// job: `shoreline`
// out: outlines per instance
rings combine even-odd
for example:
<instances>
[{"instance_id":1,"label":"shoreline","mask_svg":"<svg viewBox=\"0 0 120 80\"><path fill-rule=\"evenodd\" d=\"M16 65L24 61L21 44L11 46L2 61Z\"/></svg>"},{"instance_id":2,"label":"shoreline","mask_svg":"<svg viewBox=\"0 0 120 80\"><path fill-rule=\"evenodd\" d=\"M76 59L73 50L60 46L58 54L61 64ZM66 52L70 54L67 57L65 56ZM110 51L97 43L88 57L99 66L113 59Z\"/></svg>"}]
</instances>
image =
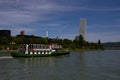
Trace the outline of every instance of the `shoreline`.
<instances>
[{"instance_id":1,"label":"shoreline","mask_svg":"<svg viewBox=\"0 0 120 80\"><path fill-rule=\"evenodd\" d=\"M16 52L18 52L18 50L0 50L0 53L4 52L5 53Z\"/></svg>"}]
</instances>

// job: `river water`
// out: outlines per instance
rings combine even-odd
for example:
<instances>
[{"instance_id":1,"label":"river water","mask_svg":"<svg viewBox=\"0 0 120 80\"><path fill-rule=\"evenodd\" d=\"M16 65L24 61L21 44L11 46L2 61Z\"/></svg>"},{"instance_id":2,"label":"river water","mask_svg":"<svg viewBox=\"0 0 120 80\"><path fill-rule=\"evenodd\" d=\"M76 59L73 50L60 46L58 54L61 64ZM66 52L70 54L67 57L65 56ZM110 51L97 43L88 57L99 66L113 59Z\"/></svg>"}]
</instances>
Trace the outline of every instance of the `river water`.
<instances>
[{"instance_id":1,"label":"river water","mask_svg":"<svg viewBox=\"0 0 120 80\"><path fill-rule=\"evenodd\" d=\"M0 54L0 80L120 80L120 50L107 50L103 51L88 51L82 52L74 51L70 53L72 54L62 56L52 57L40 57L22 58L14 58L9 55L11 54L1 53Z\"/></svg>"}]
</instances>

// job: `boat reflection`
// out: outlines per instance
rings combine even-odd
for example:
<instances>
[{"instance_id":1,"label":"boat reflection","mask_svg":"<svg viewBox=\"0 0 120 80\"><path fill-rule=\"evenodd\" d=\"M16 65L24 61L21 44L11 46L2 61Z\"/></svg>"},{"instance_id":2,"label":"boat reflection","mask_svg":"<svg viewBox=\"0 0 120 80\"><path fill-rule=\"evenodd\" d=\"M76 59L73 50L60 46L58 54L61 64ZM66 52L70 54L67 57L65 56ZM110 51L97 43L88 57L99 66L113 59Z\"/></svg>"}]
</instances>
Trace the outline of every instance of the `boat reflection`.
<instances>
[{"instance_id":1,"label":"boat reflection","mask_svg":"<svg viewBox=\"0 0 120 80\"><path fill-rule=\"evenodd\" d=\"M30 58L19 58L17 59L21 62L20 63L24 64L24 66L37 66L35 67L40 66L47 66L51 67L49 66L54 66L54 62L55 58L53 57L32 57Z\"/></svg>"}]
</instances>

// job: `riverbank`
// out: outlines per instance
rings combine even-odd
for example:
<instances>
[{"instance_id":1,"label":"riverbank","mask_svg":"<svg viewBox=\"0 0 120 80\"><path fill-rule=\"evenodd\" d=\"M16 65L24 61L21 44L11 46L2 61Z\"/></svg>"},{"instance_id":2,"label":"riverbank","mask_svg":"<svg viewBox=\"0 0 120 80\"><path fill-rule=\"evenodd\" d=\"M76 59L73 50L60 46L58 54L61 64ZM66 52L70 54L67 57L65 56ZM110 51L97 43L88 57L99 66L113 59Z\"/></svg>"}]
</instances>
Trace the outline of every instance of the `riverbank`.
<instances>
[{"instance_id":1,"label":"riverbank","mask_svg":"<svg viewBox=\"0 0 120 80\"><path fill-rule=\"evenodd\" d=\"M0 50L0 53L4 53L2 52L7 53L14 52L18 52L18 50Z\"/></svg>"}]
</instances>

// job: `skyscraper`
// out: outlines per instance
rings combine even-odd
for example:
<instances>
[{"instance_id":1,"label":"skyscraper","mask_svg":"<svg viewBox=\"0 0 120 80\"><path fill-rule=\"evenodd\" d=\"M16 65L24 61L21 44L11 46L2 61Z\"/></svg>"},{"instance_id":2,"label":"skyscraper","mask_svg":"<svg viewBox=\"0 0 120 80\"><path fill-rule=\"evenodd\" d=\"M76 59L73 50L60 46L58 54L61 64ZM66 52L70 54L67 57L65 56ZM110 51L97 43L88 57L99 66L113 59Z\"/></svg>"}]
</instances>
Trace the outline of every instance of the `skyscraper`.
<instances>
[{"instance_id":1,"label":"skyscraper","mask_svg":"<svg viewBox=\"0 0 120 80\"><path fill-rule=\"evenodd\" d=\"M86 39L86 32L87 20L85 18L81 18L83 19L80 19L80 35L82 35L85 41Z\"/></svg>"}]
</instances>

